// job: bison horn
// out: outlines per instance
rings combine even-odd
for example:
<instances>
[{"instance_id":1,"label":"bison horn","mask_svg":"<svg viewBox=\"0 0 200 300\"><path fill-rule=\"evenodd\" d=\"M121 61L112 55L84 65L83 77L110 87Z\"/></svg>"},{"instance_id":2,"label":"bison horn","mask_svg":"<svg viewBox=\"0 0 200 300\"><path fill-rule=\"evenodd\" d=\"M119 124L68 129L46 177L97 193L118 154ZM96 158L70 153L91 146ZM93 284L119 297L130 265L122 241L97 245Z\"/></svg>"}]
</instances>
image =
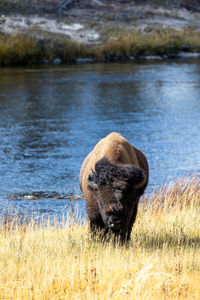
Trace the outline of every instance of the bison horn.
<instances>
[{"instance_id":1,"label":"bison horn","mask_svg":"<svg viewBox=\"0 0 200 300\"><path fill-rule=\"evenodd\" d=\"M98 186L94 181L93 182L89 173L86 178L87 184L88 186L96 190L97 190Z\"/></svg>"}]
</instances>

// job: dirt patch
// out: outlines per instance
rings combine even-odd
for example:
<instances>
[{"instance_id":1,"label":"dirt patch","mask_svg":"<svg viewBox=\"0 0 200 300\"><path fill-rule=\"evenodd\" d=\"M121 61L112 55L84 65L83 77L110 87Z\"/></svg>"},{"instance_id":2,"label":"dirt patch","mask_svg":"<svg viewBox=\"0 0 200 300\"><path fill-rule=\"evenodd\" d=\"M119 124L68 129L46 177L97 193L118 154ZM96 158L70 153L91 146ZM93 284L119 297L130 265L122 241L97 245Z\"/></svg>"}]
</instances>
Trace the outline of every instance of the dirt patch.
<instances>
[{"instance_id":1,"label":"dirt patch","mask_svg":"<svg viewBox=\"0 0 200 300\"><path fill-rule=\"evenodd\" d=\"M89 44L98 43L99 35L95 30L91 29L87 29L84 24L76 23L67 24L63 21L56 19L51 19L46 17L30 16L25 16L27 17L19 15L15 16L1 16L0 21L0 31L4 33L14 34L17 33L29 33L32 35L37 32L37 36L39 32L47 32L55 34L63 35L72 40L80 43Z\"/></svg>"}]
</instances>

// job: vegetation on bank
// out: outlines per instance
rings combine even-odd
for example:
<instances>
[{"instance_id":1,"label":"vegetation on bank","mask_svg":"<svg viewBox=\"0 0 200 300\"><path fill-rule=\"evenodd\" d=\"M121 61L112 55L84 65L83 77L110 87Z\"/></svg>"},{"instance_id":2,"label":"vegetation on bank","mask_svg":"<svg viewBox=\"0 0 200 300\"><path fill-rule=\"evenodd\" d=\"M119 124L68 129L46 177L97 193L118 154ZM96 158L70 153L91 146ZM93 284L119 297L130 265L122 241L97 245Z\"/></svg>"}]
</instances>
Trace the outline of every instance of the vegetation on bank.
<instances>
[{"instance_id":1,"label":"vegetation on bank","mask_svg":"<svg viewBox=\"0 0 200 300\"><path fill-rule=\"evenodd\" d=\"M140 206L136 222L133 229L131 242L127 247L109 242L104 243L96 242L90 240L87 223L82 225L70 220L60 226L54 226L47 222L38 224L32 220L29 224L21 224L15 219L6 217L1 220L0 233L0 298L5 299L135 299L200 299L199 279L200 275L200 261L199 257L200 245L200 178L195 176L190 179L179 180L175 185L167 184L151 196L147 195Z\"/></svg>"},{"instance_id":2,"label":"vegetation on bank","mask_svg":"<svg viewBox=\"0 0 200 300\"><path fill-rule=\"evenodd\" d=\"M148 32L140 32L136 31L132 32L110 32L109 37L102 45L94 46L90 46L81 44L67 40L62 37L55 39L48 39L39 40L26 36L15 35L15 36L0 34L0 66L27 65L42 63L50 63L59 58L60 63L72 63L81 58L89 58L95 61L114 61L127 60L131 58L136 58L149 55L158 55L162 57L172 57L180 52L200 52L200 32L181 30L183 31L178 31L160 28L150 28Z\"/></svg>"}]
</instances>

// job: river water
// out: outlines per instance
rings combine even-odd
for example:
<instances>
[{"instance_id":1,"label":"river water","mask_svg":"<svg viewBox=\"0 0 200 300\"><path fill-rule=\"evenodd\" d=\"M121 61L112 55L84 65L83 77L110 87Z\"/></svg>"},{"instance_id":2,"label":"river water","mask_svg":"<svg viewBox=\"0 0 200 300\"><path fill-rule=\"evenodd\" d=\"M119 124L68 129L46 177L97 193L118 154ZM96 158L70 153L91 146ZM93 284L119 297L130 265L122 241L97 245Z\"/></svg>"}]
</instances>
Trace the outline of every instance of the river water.
<instances>
[{"instance_id":1,"label":"river water","mask_svg":"<svg viewBox=\"0 0 200 300\"><path fill-rule=\"evenodd\" d=\"M12 203L20 210L25 212L38 211L55 215L68 208L69 202L66 198L72 194L76 196L81 194L78 183L79 172L83 159L100 139L113 131L118 132L143 151L149 161L150 171L149 192L170 180L174 180L200 170L200 61L166 61L146 63L148 62L118 64L100 64L26 68L0 69L0 210ZM80 211L81 215L85 215L85 202L81 199L74 202Z\"/></svg>"}]
</instances>

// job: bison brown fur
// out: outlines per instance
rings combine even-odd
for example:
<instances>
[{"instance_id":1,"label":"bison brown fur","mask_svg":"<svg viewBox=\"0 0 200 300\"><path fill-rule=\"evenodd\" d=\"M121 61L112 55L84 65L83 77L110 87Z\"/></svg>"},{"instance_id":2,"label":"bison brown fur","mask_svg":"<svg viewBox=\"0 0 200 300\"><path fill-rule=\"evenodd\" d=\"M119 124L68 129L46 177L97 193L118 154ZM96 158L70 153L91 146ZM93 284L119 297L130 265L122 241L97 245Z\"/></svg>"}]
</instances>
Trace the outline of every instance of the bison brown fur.
<instances>
[{"instance_id":1,"label":"bison brown fur","mask_svg":"<svg viewBox=\"0 0 200 300\"><path fill-rule=\"evenodd\" d=\"M133 224L136 218L139 199L142 194L143 194L148 182L148 163L143 153L138 149L132 145L118 133L112 133L105 138L103 138L88 155L83 162L80 173L80 186L83 192L86 202L87 211L90 222L91 233L94 234L100 231L106 234L109 232L113 232L115 237L119 237L121 241L129 241Z\"/></svg>"}]
</instances>

